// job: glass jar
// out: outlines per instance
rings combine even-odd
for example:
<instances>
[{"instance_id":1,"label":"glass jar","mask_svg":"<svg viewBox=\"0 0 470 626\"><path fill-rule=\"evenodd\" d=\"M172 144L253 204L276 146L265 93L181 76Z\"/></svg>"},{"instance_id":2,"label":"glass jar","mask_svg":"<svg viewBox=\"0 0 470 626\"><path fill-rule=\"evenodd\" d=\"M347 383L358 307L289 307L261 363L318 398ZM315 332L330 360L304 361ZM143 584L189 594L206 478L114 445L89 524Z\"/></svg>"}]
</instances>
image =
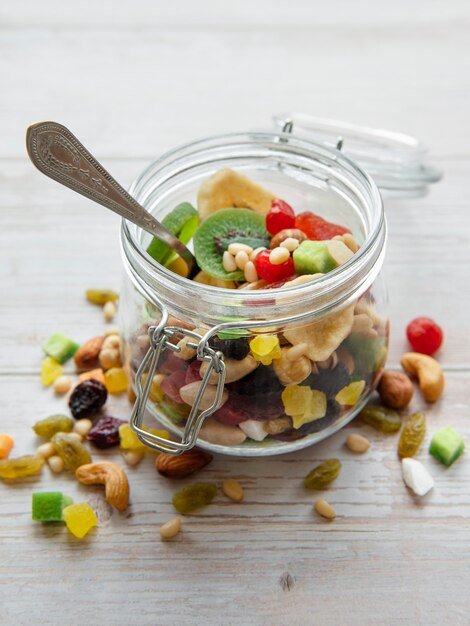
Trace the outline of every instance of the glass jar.
<instances>
[{"instance_id":1,"label":"glass jar","mask_svg":"<svg viewBox=\"0 0 470 626\"><path fill-rule=\"evenodd\" d=\"M200 447L217 452L242 456L264 456L293 451L320 441L348 423L366 403L377 382L386 358L388 342L387 296L380 272L385 254L386 226L380 193L370 177L339 151L298 137L274 132L223 135L194 142L167 153L147 168L133 184L129 192L159 220L183 200L195 204L199 185L217 170L230 167L262 185L300 211L314 210L330 221L348 226L361 247L347 263L311 282L296 281L289 287L258 290L226 289L190 281L161 266L145 252L152 237L133 224L123 220L121 239L126 274L120 300L120 322L126 367L139 397L131 421L140 438L153 446L165 445L159 437L147 433L142 421L144 408L171 432L184 437L167 451L177 454L197 442Z\"/></svg>"}]
</instances>

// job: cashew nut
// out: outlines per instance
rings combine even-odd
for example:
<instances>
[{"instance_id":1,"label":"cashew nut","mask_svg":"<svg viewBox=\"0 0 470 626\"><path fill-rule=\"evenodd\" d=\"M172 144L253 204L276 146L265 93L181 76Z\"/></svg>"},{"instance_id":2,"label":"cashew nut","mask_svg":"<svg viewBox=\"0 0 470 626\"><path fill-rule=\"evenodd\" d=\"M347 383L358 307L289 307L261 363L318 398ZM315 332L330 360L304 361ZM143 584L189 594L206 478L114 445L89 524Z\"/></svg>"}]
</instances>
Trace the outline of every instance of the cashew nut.
<instances>
[{"instance_id":1,"label":"cashew nut","mask_svg":"<svg viewBox=\"0 0 470 626\"><path fill-rule=\"evenodd\" d=\"M354 254L358 251L360 246L358 245L353 236L349 233L346 233L342 235L337 235L333 237L333 240L340 241L342 241Z\"/></svg>"},{"instance_id":2,"label":"cashew nut","mask_svg":"<svg viewBox=\"0 0 470 626\"><path fill-rule=\"evenodd\" d=\"M196 381L183 386L179 389L179 393L184 402L190 406L193 406L202 384L202 381ZM200 402L199 409L205 410L212 406L215 400L216 396L217 387L213 385L207 385ZM226 389L223 389L221 406L228 400L228 393Z\"/></svg>"},{"instance_id":3,"label":"cashew nut","mask_svg":"<svg viewBox=\"0 0 470 626\"><path fill-rule=\"evenodd\" d=\"M120 466L111 462L104 461L100 462L82 465L78 467L75 473L76 478L82 483L88 485L101 484L105 485L105 495L107 502L122 512L128 507L129 493L129 486L126 474Z\"/></svg>"},{"instance_id":4,"label":"cashew nut","mask_svg":"<svg viewBox=\"0 0 470 626\"><path fill-rule=\"evenodd\" d=\"M404 353L401 359L401 364L404 369L409 375L417 377L420 388L427 402L434 402L440 397L443 391L445 383L443 371L439 363L433 357L423 354L414 352Z\"/></svg>"},{"instance_id":5,"label":"cashew nut","mask_svg":"<svg viewBox=\"0 0 470 626\"><path fill-rule=\"evenodd\" d=\"M312 369L312 364L309 358L300 354L296 360L292 360L291 358L290 351L294 348L281 348L281 357L278 359L274 359L272 363L275 372L280 382L284 385L294 385L299 384L305 380L311 373Z\"/></svg>"},{"instance_id":6,"label":"cashew nut","mask_svg":"<svg viewBox=\"0 0 470 626\"><path fill-rule=\"evenodd\" d=\"M375 338L378 334L374 327L373 321L370 316L365 313L361 313L359 314L355 314L353 320L353 325L351 331L354 334L360 335L369 338Z\"/></svg>"},{"instance_id":7,"label":"cashew nut","mask_svg":"<svg viewBox=\"0 0 470 626\"><path fill-rule=\"evenodd\" d=\"M253 371L258 367L259 363L249 354L244 358L240 360L229 358L224 358L226 375L225 379L225 383L231 383L239 380ZM202 379L209 366L209 362L203 361L199 372ZM209 384L217 384L218 378L217 372L213 371L209 379Z\"/></svg>"}]
</instances>

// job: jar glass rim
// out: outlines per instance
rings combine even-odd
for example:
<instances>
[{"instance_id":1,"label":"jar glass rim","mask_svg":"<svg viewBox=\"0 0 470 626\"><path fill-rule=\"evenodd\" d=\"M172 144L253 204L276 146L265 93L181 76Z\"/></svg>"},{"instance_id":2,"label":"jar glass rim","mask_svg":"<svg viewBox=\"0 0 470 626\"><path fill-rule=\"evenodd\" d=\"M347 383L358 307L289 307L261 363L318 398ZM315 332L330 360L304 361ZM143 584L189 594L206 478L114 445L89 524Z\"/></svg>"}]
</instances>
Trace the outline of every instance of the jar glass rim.
<instances>
[{"instance_id":1,"label":"jar glass rim","mask_svg":"<svg viewBox=\"0 0 470 626\"><path fill-rule=\"evenodd\" d=\"M121 240L126 268L132 277L139 276L140 280L134 281L137 287L144 281L152 289L163 286L167 290L185 294L193 300L195 296L204 300L208 298L213 305L220 304L227 314L227 307L233 306L233 313L244 318L259 317L265 304L272 306L273 301L285 311L294 308L299 301L324 304L318 307L318 312L323 309L326 301L332 300L336 306L339 301L345 301L362 286L364 292L381 269L385 249L386 227L382 199L376 184L364 170L338 150L294 135L277 132L249 132L222 134L204 138L181 145L165 153L149 165L131 185L129 193L145 206L145 192L151 184L153 189L203 162L209 153L215 164L218 154L222 157L225 149L242 150L249 146L276 150L288 155L299 156L313 165L316 161L326 167L337 168L338 172L331 171L332 179L341 172L351 189L355 189L364 202L373 208L373 219L364 241L356 254L346 263L313 281L291 286L264 290L237 290L221 288L194 282L174 273L158 263L147 254L140 242L141 229L126 220L122 221ZM244 301L249 301L248 311Z\"/></svg>"}]
</instances>

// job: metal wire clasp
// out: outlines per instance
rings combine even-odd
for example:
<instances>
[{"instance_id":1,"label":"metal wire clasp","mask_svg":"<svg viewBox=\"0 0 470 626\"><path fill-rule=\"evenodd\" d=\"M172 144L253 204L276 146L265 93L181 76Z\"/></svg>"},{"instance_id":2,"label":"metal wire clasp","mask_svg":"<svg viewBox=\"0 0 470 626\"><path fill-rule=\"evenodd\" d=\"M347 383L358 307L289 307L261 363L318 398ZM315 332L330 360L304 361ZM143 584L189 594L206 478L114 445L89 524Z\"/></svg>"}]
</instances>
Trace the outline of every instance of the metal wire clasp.
<instances>
[{"instance_id":1,"label":"metal wire clasp","mask_svg":"<svg viewBox=\"0 0 470 626\"><path fill-rule=\"evenodd\" d=\"M204 420L220 407L225 383L225 365L222 353L211 348L201 335L195 332L175 326L164 327L161 323L157 326L151 326L148 331L150 340L150 347L140 365L135 376L136 400L130 419L131 427L141 442L156 450L174 455L178 455L194 446ZM178 336L189 336L195 342L188 342L187 346L196 350L198 360L208 362L209 365L202 379L200 388L187 420L180 442L170 441L147 432L142 427L146 403L148 399L154 375L161 361L162 355L167 348L175 353L180 352L181 348L170 340ZM217 387L214 401L210 407L198 413L203 396L213 371L218 374ZM143 385L141 385L145 375L146 377Z\"/></svg>"}]
</instances>

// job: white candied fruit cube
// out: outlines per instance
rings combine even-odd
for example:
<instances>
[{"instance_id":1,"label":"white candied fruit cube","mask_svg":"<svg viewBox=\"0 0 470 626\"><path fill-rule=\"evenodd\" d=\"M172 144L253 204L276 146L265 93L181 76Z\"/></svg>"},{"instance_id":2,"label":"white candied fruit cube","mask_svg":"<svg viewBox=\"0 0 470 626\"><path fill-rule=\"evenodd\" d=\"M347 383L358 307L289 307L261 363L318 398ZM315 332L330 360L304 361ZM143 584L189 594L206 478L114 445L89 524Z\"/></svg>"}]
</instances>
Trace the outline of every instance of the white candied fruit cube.
<instances>
[{"instance_id":1,"label":"white candied fruit cube","mask_svg":"<svg viewBox=\"0 0 470 626\"><path fill-rule=\"evenodd\" d=\"M433 488L434 484L434 480L422 464L422 463L412 458L402 458L402 467L403 479L406 485L418 496L423 496Z\"/></svg>"},{"instance_id":2,"label":"white candied fruit cube","mask_svg":"<svg viewBox=\"0 0 470 626\"><path fill-rule=\"evenodd\" d=\"M262 441L268 434L266 430L264 429L262 421L252 420L247 420L238 424L239 427L247 436L256 441Z\"/></svg>"}]
</instances>

